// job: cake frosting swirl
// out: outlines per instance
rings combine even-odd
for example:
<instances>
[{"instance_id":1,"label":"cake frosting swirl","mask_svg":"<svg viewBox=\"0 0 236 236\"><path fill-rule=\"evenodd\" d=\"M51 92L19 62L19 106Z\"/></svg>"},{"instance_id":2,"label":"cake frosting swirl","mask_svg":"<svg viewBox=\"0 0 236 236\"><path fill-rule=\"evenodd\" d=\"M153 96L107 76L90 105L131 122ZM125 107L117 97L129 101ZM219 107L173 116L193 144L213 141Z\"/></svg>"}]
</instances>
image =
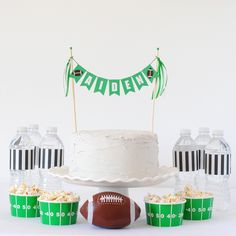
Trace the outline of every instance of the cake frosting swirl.
<instances>
[{"instance_id":1,"label":"cake frosting swirl","mask_svg":"<svg viewBox=\"0 0 236 236\"><path fill-rule=\"evenodd\" d=\"M155 176L157 173L157 168L159 167L158 156L158 147L157 136L151 132L145 131L119 130L85 130L83 131L79 131L74 140L74 155L70 170L71 175L83 178L112 180L116 179L127 180L131 178L136 178L141 179L148 176Z\"/></svg>"}]
</instances>

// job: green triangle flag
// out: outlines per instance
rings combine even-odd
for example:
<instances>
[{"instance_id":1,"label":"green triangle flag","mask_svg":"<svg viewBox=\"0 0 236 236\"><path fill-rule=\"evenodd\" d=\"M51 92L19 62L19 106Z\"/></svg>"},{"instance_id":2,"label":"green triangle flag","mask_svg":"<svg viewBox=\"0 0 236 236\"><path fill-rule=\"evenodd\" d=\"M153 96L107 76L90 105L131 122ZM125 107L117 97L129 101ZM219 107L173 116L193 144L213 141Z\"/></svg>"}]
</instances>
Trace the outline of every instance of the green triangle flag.
<instances>
[{"instance_id":1,"label":"green triangle flag","mask_svg":"<svg viewBox=\"0 0 236 236\"><path fill-rule=\"evenodd\" d=\"M120 80L109 80L109 96L113 95L114 94L118 95L119 97L120 95Z\"/></svg>"},{"instance_id":2,"label":"green triangle flag","mask_svg":"<svg viewBox=\"0 0 236 236\"><path fill-rule=\"evenodd\" d=\"M97 77L93 74L89 72L87 72L84 77L82 81L81 86L84 86L88 88L88 90L90 90L96 78Z\"/></svg>"},{"instance_id":3,"label":"green triangle flag","mask_svg":"<svg viewBox=\"0 0 236 236\"><path fill-rule=\"evenodd\" d=\"M141 73L143 72L140 72L132 76L133 79L139 91L143 86L148 86L148 84L143 74Z\"/></svg>"},{"instance_id":4,"label":"green triangle flag","mask_svg":"<svg viewBox=\"0 0 236 236\"><path fill-rule=\"evenodd\" d=\"M95 86L94 92L99 92L104 95L105 93L108 80L104 78L98 77L97 78Z\"/></svg>"},{"instance_id":5,"label":"green triangle flag","mask_svg":"<svg viewBox=\"0 0 236 236\"><path fill-rule=\"evenodd\" d=\"M77 65L73 70L70 75L70 77L74 78L74 79L76 82L76 84L85 73L86 71L83 67L78 64Z\"/></svg>"},{"instance_id":6,"label":"green triangle flag","mask_svg":"<svg viewBox=\"0 0 236 236\"><path fill-rule=\"evenodd\" d=\"M150 65L149 65L142 70L142 71L144 75L148 78L151 83L152 83L154 78L156 77L157 73L157 71Z\"/></svg>"},{"instance_id":7,"label":"green triangle flag","mask_svg":"<svg viewBox=\"0 0 236 236\"><path fill-rule=\"evenodd\" d=\"M127 77L129 78L125 78L121 80L122 85L125 95L130 92L135 92L134 85L131 77Z\"/></svg>"}]
</instances>

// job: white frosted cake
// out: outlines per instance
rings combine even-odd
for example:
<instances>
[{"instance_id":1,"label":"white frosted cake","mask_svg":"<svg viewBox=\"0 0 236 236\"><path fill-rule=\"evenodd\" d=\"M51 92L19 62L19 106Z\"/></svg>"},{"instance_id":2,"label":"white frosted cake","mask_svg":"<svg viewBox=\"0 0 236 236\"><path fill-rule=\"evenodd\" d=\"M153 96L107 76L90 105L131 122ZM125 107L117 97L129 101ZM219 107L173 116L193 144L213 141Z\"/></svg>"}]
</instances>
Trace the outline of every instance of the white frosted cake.
<instances>
[{"instance_id":1,"label":"white frosted cake","mask_svg":"<svg viewBox=\"0 0 236 236\"><path fill-rule=\"evenodd\" d=\"M74 155L70 170L70 174L75 177L94 179L92 180L100 179L111 180L118 179L127 180L131 178L136 178L141 179L148 176L153 176L157 175L157 170L159 166L158 157L158 147L157 136L147 131L112 130L98 130L96 131L80 131L75 138L74 145Z\"/></svg>"}]
</instances>

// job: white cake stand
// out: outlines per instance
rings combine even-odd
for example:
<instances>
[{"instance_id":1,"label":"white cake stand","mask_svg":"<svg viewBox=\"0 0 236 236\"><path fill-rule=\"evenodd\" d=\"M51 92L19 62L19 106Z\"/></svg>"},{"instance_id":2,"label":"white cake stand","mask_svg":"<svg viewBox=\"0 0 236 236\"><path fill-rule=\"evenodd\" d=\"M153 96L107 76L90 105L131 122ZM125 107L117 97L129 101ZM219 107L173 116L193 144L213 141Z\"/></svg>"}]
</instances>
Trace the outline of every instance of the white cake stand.
<instances>
[{"instance_id":1,"label":"white cake stand","mask_svg":"<svg viewBox=\"0 0 236 236\"><path fill-rule=\"evenodd\" d=\"M118 192L127 196L128 196L128 188L142 187L154 185L157 185L167 180L172 177L178 172L176 168L163 166L158 168L157 170L157 174L154 176L148 176L141 179L136 178L124 179L118 179L120 178L110 180L102 179L104 178L98 179L82 178L78 176L71 176L70 174L69 167L67 166L64 166L60 167L50 168L49 173L53 176L62 180L68 183L73 184L87 186L92 186L97 187L99 188L99 192L108 191Z\"/></svg>"}]
</instances>

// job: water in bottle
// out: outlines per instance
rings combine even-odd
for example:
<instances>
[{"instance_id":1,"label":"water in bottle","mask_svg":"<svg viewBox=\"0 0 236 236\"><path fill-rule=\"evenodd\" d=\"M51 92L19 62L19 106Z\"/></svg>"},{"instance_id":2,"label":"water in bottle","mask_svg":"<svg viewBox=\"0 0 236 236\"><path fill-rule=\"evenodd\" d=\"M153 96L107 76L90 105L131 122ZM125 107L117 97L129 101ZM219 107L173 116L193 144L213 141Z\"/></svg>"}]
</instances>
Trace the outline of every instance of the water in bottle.
<instances>
[{"instance_id":1,"label":"water in bottle","mask_svg":"<svg viewBox=\"0 0 236 236\"><path fill-rule=\"evenodd\" d=\"M188 129L183 129L180 133L180 137L177 141L173 149L173 165L178 168L179 172L176 176L175 188L175 192L183 191L184 187L187 185L191 185L192 187L197 188L197 184L196 180L197 172L199 168L198 163L198 151L196 145L194 141L191 137L191 131Z\"/></svg>"},{"instance_id":2,"label":"water in bottle","mask_svg":"<svg viewBox=\"0 0 236 236\"><path fill-rule=\"evenodd\" d=\"M225 210L229 207L230 201L230 192L228 182L231 172L231 151L229 146L223 137L223 130L216 130L212 132L212 138L208 144L205 149L205 163L206 185L206 190L213 193L214 197L214 209L219 210Z\"/></svg>"},{"instance_id":3,"label":"water in bottle","mask_svg":"<svg viewBox=\"0 0 236 236\"><path fill-rule=\"evenodd\" d=\"M10 174L11 176L10 181L10 185L13 186L18 186L23 183L30 185L34 184L35 166L34 151L34 147L30 138L27 133L27 128L25 127L20 127L17 129L17 133L16 135L10 143Z\"/></svg>"},{"instance_id":4,"label":"water in bottle","mask_svg":"<svg viewBox=\"0 0 236 236\"><path fill-rule=\"evenodd\" d=\"M203 127L201 128L199 128L199 133L195 140L196 146L197 144L198 154L199 168L197 178L197 184L199 188L199 190L202 190L202 192L205 188L205 173L204 166L205 148L206 146L209 142L211 138L209 128Z\"/></svg>"},{"instance_id":5,"label":"water in bottle","mask_svg":"<svg viewBox=\"0 0 236 236\"><path fill-rule=\"evenodd\" d=\"M36 168L38 167L38 163L39 149L39 145L41 141L42 138L39 132L39 128L38 124L30 124L28 128L28 134L30 138L31 139L34 146L35 163Z\"/></svg>"},{"instance_id":6,"label":"water in bottle","mask_svg":"<svg viewBox=\"0 0 236 236\"><path fill-rule=\"evenodd\" d=\"M61 183L60 179L56 178L49 174L49 169L55 167L59 167L63 165L64 163L64 147L62 142L58 136L57 133L57 128L55 127L49 127L46 132L46 134L42 139L39 146L39 172L40 180L39 184L42 189L48 191L57 191L61 189Z\"/></svg>"}]
</instances>

